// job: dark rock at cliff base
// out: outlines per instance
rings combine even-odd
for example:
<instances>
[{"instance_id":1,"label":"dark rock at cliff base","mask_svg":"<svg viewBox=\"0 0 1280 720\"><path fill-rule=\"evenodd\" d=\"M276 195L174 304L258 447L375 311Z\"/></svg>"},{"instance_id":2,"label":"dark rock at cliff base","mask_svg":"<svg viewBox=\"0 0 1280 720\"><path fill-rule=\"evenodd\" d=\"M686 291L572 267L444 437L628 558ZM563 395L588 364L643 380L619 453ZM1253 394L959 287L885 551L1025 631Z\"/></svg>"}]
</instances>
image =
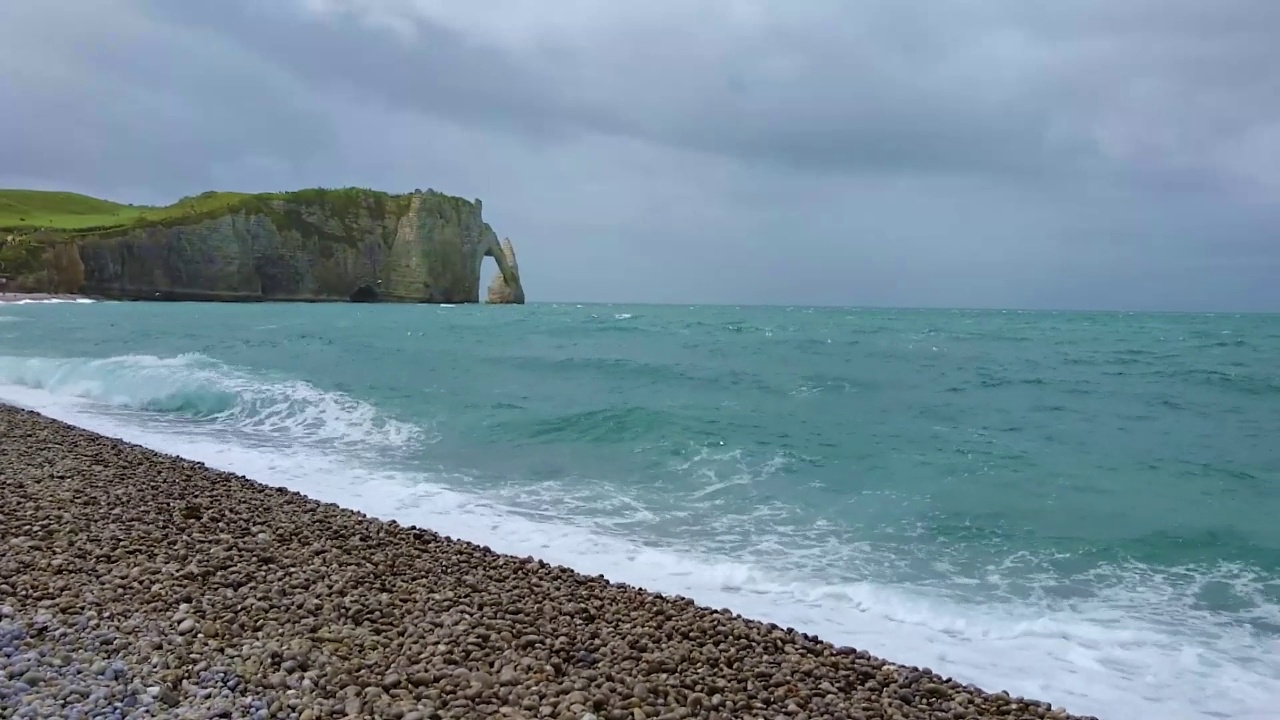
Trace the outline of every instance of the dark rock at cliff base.
<instances>
[{"instance_id":1,"label":"dark rock at cliff base","mask_svg":"<svg viewBox=\"0 0 1280 720\"><path fill-rule=\"evenodd\" d=\"M377 302L379 299L379 293L372 285L366 284L361 286L352 292L349 298L350 302L358 303L363 302Z\"/></svg>"}]
</instances>

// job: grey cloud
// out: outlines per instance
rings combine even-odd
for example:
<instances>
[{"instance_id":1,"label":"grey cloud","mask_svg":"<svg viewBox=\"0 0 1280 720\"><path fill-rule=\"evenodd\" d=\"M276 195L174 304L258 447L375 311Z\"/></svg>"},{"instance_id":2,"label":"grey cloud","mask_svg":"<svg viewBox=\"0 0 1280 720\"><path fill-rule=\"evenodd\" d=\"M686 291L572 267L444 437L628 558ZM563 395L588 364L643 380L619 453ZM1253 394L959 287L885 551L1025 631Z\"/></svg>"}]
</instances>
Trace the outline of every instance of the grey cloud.
<instances>
[{"instance_id":1,"label":"grey cloud","mask_svg":"<svg viewBox=\"0 0 1280 720\"><path fill-rule=\"evenodd\" d=\"M147 195L141 201L172 201L176 189L190 190L220 183L224 165L249 164L261 172L281 174L280 167L304 167L316 147L331 143L332 131L288 76L248 57L221 36L188 27L159 24L139 10L136 3L112 0L87 5L66 0L48 0L42 3L13 3L0 8L0 106L9 109L0 115L0 174L45 180L43 184L92 188L130 189Z\"/></svg>"},{"instance_id":2,"label":"grey cloud","mask_svg":"<svg viewBox=\"0 0 1280 720\"><path fill-rule=\"evenodd\" d=\"M352 184L402 190L425 185L485 201L486 216L500 233L514 237L534 300L1248 309L1280 308L1280 215L1272 200L1280 185L1280 102L1271 37L1280 25L1280 5L1261 1L1034 4L1010 0L931 3L927 13L911 3L695 3L586 5L627 16L557 17L540 4L537 28L523 27L524 16L463 17L478 7L410 0L326 0L348 14L316 15L299 0L273 2L52 1L0 4L0 106L22 109L1 114L0 184L61 187L137 201L163 201L213 187L253 190ZM374 6L393 11L394 23L363 23ZM762 20L727 18L725 10L762 12ZM57 16L59 34L40 33Z\"/></svg>"},{"instance_id":3,"label":"grey cloud","mask_svg":"<svg viewBox=\"0 0 1280 720\"><path fill-rule=\"evenodd\" d=\"M351 22L328 22L302 12L292 3L265 4L240 0L221 3L150 3L155 14L177 27L197 28L233 42L240 51L287 70L318 91L338 89L362 99L458 121L555 135L569 119L580 123L555 102L554 89L549 94L542 79L517 63L449 29L431 24L421 25L410 45L378 28Z\"/></svg>"},{"instance_id":4,"label":"grey cloud","mask_svg":"<svg viewBox=\"0 0 1280 720\"><path fill-rule=\"evenodd\" d=\"M319 85L340 81L419 112L548 132L559 129L620 134L696 150L808 168L850 172L1025 173L1060 176L1070 171L1231 173L1218 155L1244 143L1280 114L1280 78L1260 70L1280 62L1267 28L1280 28L1274 3L1235 0L1209 5L1195 0L1074 3L1068 8L1013 2L931 4L928 13L904 3L814 4L800 22L784 20L733 33L713 22L641 24L527 50L447 28L425 15L417 17L414 43L401 42L375 27L352 22L352 16L307 19L283 6L272 11L240 0L217 4L157 4L177 21L215 28ZM1256 182L1273 183L1269 168L1235 168Z\"/></svg>"},{"instance_id":5,"label":"grey cloud","mask_svg":"<svg viewBox=\"0 0 1280 720\"><path fill-rule=\"evenodd\" d=\"M586 47L546 47L530 56L513 52L420 18L413 43L402 43L377 28L342 20L308 19L281 7L264 10L259 4L234 1L220 4L158 4L156 8L178 23L208 28L234 38L248 50L264 55L318 86L340 83L391 104L451 119L514 127L531 133L592 132L629 136L684 148L829 170L1027 169L1041 164L1053 141L1041 136L1047 108L1035 88L987 91L967 84L982 79L967 69L948 67L949 57L929 56L881 62L876 47L852 45L850 38L828 33L806 38L813 27L730 42L690 28L656 27L630 35L604 37ZM785 71L770 70L777 60L790 65ZM916 44L926 48L932 38L921 38Z\"/></svg>"}]
</instances>

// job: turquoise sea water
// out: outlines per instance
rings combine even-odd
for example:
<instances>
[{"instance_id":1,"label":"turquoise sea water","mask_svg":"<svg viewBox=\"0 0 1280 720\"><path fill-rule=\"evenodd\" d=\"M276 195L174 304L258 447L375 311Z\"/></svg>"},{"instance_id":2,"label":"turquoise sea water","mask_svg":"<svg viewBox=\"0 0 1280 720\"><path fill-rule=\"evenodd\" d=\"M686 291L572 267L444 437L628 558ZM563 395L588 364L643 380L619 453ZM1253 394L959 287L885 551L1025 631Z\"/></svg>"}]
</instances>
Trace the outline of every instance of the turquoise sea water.
<instances>
[{"instance_id":1,"label":"turquoise sea water","mask_svg":"<svg viewBox=\"0 0 1280 720\"><path fill-rule=\"evenodd\" d=\"M769 619L997 690L1032 696L1105 718L1276 718L1280 707L1280 316L1109 314L533 304L521 307L91 303L0 305L0 397L85 426L383 516Z\"/></svg>"}]
</instances>

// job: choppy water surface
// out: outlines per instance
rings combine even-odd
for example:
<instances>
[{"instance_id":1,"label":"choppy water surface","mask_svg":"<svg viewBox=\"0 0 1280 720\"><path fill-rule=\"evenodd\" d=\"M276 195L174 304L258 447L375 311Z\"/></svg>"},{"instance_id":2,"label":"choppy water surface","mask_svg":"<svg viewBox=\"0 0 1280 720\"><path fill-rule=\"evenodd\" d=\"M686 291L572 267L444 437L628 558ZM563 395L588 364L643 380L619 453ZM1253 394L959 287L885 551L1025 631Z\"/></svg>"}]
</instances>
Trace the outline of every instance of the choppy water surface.
<instances>
[{"instance_id":1,"label":"choppy water surface","mask_svg":"<svg viewBox=\"0 0 1280 720\"><path fill-rule=\"evenodd\" d=\"M1110 718L1274 718L1280 691L1280 317L769 308L534 305L519 307L94 303L0 305L0 397L85 426L377 514L759 616L980 684Z\"/></svg>"}]
</instances>

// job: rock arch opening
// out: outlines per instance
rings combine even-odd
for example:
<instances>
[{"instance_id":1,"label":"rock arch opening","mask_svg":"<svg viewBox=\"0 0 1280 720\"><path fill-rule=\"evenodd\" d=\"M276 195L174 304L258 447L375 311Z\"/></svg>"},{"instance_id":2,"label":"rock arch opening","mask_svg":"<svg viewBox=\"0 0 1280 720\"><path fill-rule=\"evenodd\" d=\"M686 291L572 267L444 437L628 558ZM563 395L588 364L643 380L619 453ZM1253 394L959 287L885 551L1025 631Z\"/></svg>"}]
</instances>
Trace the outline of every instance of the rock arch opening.
<instances>
[{"instance_id":1,"label":"rock arch opening","mask_svg":"<svg viewBox=\"0 0 1280 720\"><path fill-rule=\"evenodd\" d=\"M490 255L486 255L481 259L480 288L480 301L485 304L490 302L487 291L488 288L494 285L496 279L501 277L501 273L495 259Z\"/></svg>"}]
</instances>

